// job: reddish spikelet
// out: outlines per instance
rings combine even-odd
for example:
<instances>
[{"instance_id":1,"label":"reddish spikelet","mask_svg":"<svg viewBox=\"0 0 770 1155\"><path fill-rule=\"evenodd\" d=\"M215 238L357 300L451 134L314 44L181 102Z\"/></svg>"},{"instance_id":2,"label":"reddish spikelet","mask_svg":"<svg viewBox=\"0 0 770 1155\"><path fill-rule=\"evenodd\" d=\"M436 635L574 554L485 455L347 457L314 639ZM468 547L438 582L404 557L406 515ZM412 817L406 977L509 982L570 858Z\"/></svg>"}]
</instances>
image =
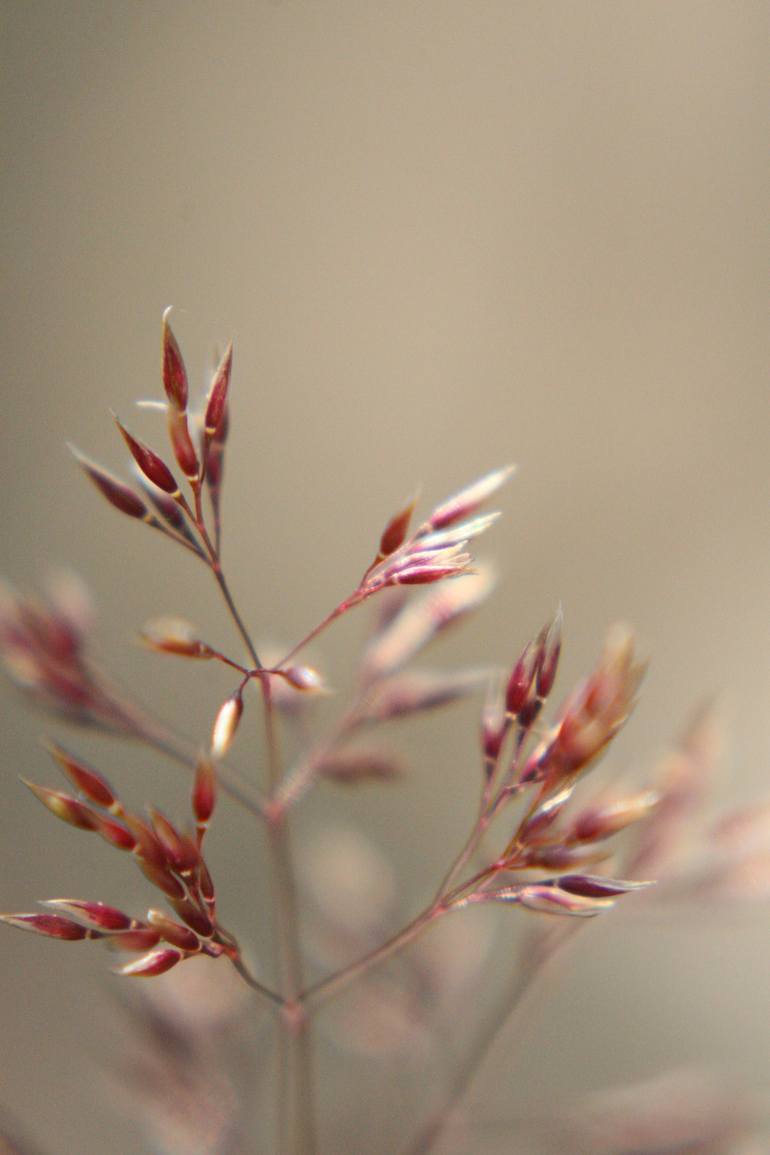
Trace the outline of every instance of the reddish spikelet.
<instances>
[{"instance_id":1,"label":"reddish spikelet","mask_svg":"<svg viewBox=\"0 0 770 1155\"><path fill-rule=\"evenodd\" d=\"M186 894L186 888L176 875L167 867L151 863L137 856L137 864L147 879L172 901L181 900Z\"/></svg>"},{"instance_id":2,"label":"reddish spikelet","mask_svg":"<svg viewBox=\"0 0 770 1155\"><path fill-rule=\"evenodd\" d=\"M533 648L532 643L528 643L513 668L506 687L505 702L506 713L512 718L516 718L522 711L530 698L534 675L533 666Z\"/></svg>"},{"instance_id":3,"label":"reddish spikelet","mask_svg":"<svg viewBox=\"0 0 770 1155\"><path fill-rule=\"evenodd\" d=\"M575 874L577 875L565 875L555 880L557 886L568 893L588 898L611 898L635 891L648 888L652 883L645 881L634 881L613 879L602 876Z\"/></svg>"},{"instance_id":4,"label":"reddish spikelet","mask_svg":"<svg viewBox=\"0 0 770 1155\"><path fill-rule=\"evenodd\" d=\"M72 915L87 926L95 929L107 931L123 931L137 926L137 922L119 909L100 902L70 899L54 899L45 901L44 905Z\"/></svg>"},{"instance_id":5,"label":"reddish spikelet","mask_svg":"<svg viewBox=\"0 0 770 1155\"><path fill-rule=\"evenodd\" d=\"M165 853L170 864L174 870L182 874L190 870L197 864L199 857L199 852L193 841L187 836L180 833L165 815L151 807L150 812L154 832Z\"/></svg>"},{"instance_id":6,"label":"reddish spikelet","mask_svg":"<svg viewBox=\"0 0 770 1155\"><path fill-rule=\"evenodd\" d=\"M561 650L562 612L560 607L552 622L541 634L535 666L536 670L536 691L539 698L543 700L549 696L555 680Z\"/></svg>"},{"instance_id":7,"label":"reddish spikelet","mask_svg":"<svg viewBox=\"0 0 770 1155\"><path fill-rule=\"evenodd\" d=\"M162 617L147 623L140 634L141 641L153 651L191 658L207 660L213 658L215 652L196 636L195 627L183 619L174 617Z\"/></svg>"},{"instance_id":8,"label":"reddish spikelet","mask_svg":"<svg viewBox=\"0 0 770 1155\"><path fill-rule=\"evenodd\" d=\"M89 460L78 450L70 444L70 449L78 462L95 485L111 505L126 515L136 519L145 520L150 516L146 506L133 490L100 466Z\"/></svg>"},{"instance_id":9,"label":"reddish spikelet","mask_svg":"<svg viewBox=\"0 0 770 1155\"><path fill-rule=\"evenodd\" d=\"M28 913L0 915L0 920L19 929L30 931L44 936L69 941L75 941L99 937L98 933L83 926L69 919L56 915Z\"/></svg>"},{"instance_id":10,"label":"reddish spikelet","mask_svg":"<svg viewBox=\"0 0 770 1155\"><path fill-rule=\"evenodd\" d=\"M198 891L201 897L206 904L210 914L213 914L215 903L215 890L213 880L205 862L202 857L198 864L196 872L196 883Z\"/></svg>"},{"instance_id":11,"label":"reddish spikelet","mask_svg":"<svg viewBox=\"0 0 770 1155\"><path fill-rule=\"evenodd\" d=\"M186 370L179 346L169 324L168 319L170 307L164 312L162 327L162 378L165 392L171 404L177 411L182 412L186 410L188 398L188 383Z\"/></svg>"},{"instance_id":12,"label":"reddish spikelet","mask_svg":"<svg viewBox=\"0 0 770 1155\"><path fill-rule=\"evenodd\" d=\"M204 430L207 441L211 441L218 435L225 418L227 406L227 400L231 375L233 348L231 342L228 346L216 371L212 383L206 407L204 419Z\"/></svg>"},{"instance_id":13,"label":"reddish spikelet","mask_svg":"<svg viewBox=\"0 0 770 1155\"><path fill-rule=\"evenodd\" d=\"M180 492L179 487L171 471L159 455L130 434L116 416L116 424L137 466L144 476L159 489L169 495L176 495Z\"/></svg>"},{"instance_id":14,"label":"reddish spikelet","mask_svg":"<svg viewBox=\"0 0 770 1155\"><path fill-rule=\"evenodd\" d=\"M408 531L416 504L417 496L415 495L407 504L390 519L382 533L380 541L378 554L375 564L383 560L399 549L406 539Z\"/></svg>"},{"instance_id":15,"label":"reddish spikelet","mask_svg":"<svg viewBox=\"0 0 770 1155\"><path fill-rule=\"evenodd\" d=\"M115 933L109 936L105 942L115 950L135 953L144 952L155 947L159 943L161 936L157 930L138 923L135 928Z\"/></svg>"},{"instance_id":16,"label":"reddish spikelet","mask_svg":"<svg viewBox=\"0 0 770 1155\"><path fill-rule=\"evenodd\" d=\"M76 788L91 801L115 813L120 813L122 809L113 789L104 776L71 755L61 747L54 743L49 743L47 749Z\"/></svg>"},{"instance_id":17,"label":"reddish spikelet","mask_svg":"<svg viewBox=\"0 0 770 1155\"><path fill-rule=\"evenodd\" d=\"M50 812L63 821L79 829L92 830L98 829L99 815L90 807L64 792L40 786L25 779L20 779Z\"/></svg>"},{"instance_id":18,"label":"reddish spikelet","mask_svg":"<svg viewBox=\"0 0 770 1155\"><path fill-rule=\"evenodd\" d=\"M223 703L217 715L212 729L211 744L211 753L214 758L219 759L225 755L231 746L239 725L243 711L242 691L238 690Z\"/></svg>"},{"instance_id":19,"label":"reddish spikelet","mask_svg":"<svg viewBox=\"0 0 770 1155\"><path fill-rule=\"evenodd\" d=\"M172 948L164 948L157 950L153 950L135 961L115 969L115 973L123 976L134 977L153 977L163 974L178 964L184 957L180 951Z\"/></svg>"},{"instance_id":20,"label":"reddish spikelet","mask_svg":"<svg viewBox=\"0 0 770 1155\"><path fill-rule=\"evenodd\" d=\"M173 451L176 459L185 476L190 482L197 481L200 468L197 455L189 430L186 414L171 406L168 411L168 421L169 435Z\"/></svg>"},{"instance_id":21,"label":"reddish spikelet","mask_svg":"<svg viewBox=\"0 0 770 1155\"><path fill-rule=\"evenodd\" d=\"M131 832L122 823L101 814L96 814L94 818L94 829L110 844L119 849L130 852L136 850L136 840Z\"/></svg>"},{"instance_id":22,"label":"reddish spikelet","mask_svg":"<svg viewBox=\"0 0 770 1155\"><path fill-rule=\"evenodd\" d=\"M213 922L205 912L187 898L171 898L171 905L182 920L201 938L209 938L213 935L215 927Z\"/></svg>"},{"instance_id":23,"label":"reddish spikelet","mask_svg":"<svg viewBox=\"0 0 770 1155\"><path fill-rule=\"evenodd\" d=\"M148 911L147 918L148 923L159 933L160 937L171 945L180 949L187 953L194 953L200 949L200 940L196 934L187 927L176 922L159 910L152 909Z\"/></svg>"},{"instance_id":24,"label":"reddish spikelet","mask_svg":"<svg viewBox=\"0 0 770 1155\"><path fill-rule=\"evenodd\" d=\"M211 818L216 804L217 790L217 777L213 762L208 758L202 755L197 763L192 794L192 808L198 827L205 829Z\"/></svg>"},{"instance_id":25,"label":"reddish spikelet","mask_svg":"<svg viewBox=\"0 0 770 1155\"><path fill-rule=\"evenodd\" d=\"M592 842L608 838L629 826L645 819L651 814L660 802L659 792L652 790L646 790L635 795L623 798L611 803L592 807L586 810L575 819L568 835L568 839L580 842Z\"/></svg>"},{"instance_id":26,"label":"reddish spikelet","mask_svg":"<svg viewBox=\"0 0 770 1155\"><path fill-rule=\"evenodd\" d=\"M515 466L508 466L492 471L463 489L435 509L429 519L430 528L435 531L457 523L472 515L508 480L515 470Z\"/></svg>"},{"instance_id":27,"label":"reddish spikelet","mask_svg":"<svg viewBox=\"0 0 770 1155\"><path fill-rule=\"evenodd\" d=\"M201 557L205 557L205 553L195 538L178 503L168 494L151 485L137 469L138 480L144 494L160 515L163 521L175 534L184 539L185 544Z\"/></svg>"},{"instance_id":28,"label":"reddish spikelet","mask_svg":"<svg viewBox=\"0 0 770 1155\"><path fill-rule=\"evenodd\" d=\"M135 841L134 852L137 859L155 866L164 867L168 866L168 856L164 847L154 830L142 819L134 814L125 814L124 821Z\"/></svg>"}]
</instances>

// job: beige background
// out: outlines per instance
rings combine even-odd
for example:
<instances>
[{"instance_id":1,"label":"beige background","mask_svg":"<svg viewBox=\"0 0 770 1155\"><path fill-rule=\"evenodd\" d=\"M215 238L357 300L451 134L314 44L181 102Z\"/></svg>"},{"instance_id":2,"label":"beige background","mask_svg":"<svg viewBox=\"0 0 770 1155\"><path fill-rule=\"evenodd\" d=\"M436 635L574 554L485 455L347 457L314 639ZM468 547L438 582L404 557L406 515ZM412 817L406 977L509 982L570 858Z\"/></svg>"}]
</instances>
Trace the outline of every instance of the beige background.
<instances>
[{"instance_id":1,"label":"beige background","mask_svg":"<svg viewBox=\"0 0 770 1155\"><path fill-rule=\"evenodd\" d=\"M506 517L480 551L496 556L502 581L493 606L443 653L448 660L508 662L560 599L567 620L563 688L593 660L606 624L621 616L635 623L652 664L642 703L614 758L642 770L704 697L725 690L732 726L722 800L747 799L767 789L767 441L765 305L766 4L754 3L273 2L39 3L2 4L3 238L2 568L17 585L39 582L54 562L87 574L100 606L99 650L109 664L199 737L229 684L142 656L129 642L137 625L157 611L179 610L224 640L230 635L205 577L154 536L112 514L85 485L62 447L70 439L114 468L124 460L107 412L111 406L149 437L154 419L134 414L133 398L156 394L160 311L171 302L190 368L202 383L214 343L236 338L234 417L226 490L226 559L245 613L260 637L290 642L345 593L365 563L384 519L418 481L434 500L493 465L516 460L521 472L502 500ZM501 1112L699 1059L764 1094L770 1065L767 908L723 922L699 912L672 926L620 916L585 935L552 1000L543 999L525 1031L526 1062L507 1044L490 1069ZM8 933L2 937L0 1099L49 1153L147 1151L100 1094L93 1073L121 1042L103 955ZM300 823L360 822L395 859L412 910L465 830L476 790L474 709L409 727L413 774L396 792L315 798ZM45 725L3 688L5 800L0 812L0 909L27 909L35 898L64 893L126 901L126 864L48 819L15 781L18 772L54 782L35 740ZM216 844L224 902L254 945L265 935L253 901L257 857L240 825ZM90 739L79 744L134 792L181 808L179 781L145 756ZM362 623L352 620L315 652L339 686ZM130 899L140 905L148 894L131 877Z\"/></svg>"}]
</instances>

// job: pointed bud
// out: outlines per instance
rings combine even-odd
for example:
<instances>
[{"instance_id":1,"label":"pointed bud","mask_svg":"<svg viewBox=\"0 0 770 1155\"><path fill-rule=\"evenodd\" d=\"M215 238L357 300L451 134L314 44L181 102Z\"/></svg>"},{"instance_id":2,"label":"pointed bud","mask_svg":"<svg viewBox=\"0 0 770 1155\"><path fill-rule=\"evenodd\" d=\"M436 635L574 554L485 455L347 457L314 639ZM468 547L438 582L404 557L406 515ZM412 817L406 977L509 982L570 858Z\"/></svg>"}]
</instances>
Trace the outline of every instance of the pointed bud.
<instances>
[{"instance_id":1,"label":"pointed bud","mask_svg":"<svg viewBox=\"0 0 770 1155\"><path fill-rule=\"evenodd\" d=\"M123 976L134 977L154 977L162 974L169 970L182 960L183 956L178 950L170 948L151 951L138 959L121 967L115 969L115 973Z\"/></svg>"},{"instance_id":2,"label":"pointed bud","mask_svg":"<svg viewBox=\"0 0 770 1155\"><path fill-rule=\"evenodd\" d=\"M429 524L432 530L437 530L471 516L498 490L513 473L515 467L511 466L498 469L489 473L465 488L435 509L429 519Z\"/></svg>"},{"instance_id":3,"label":"pointed bud","mask_svg":"<svg viewBox=\"0 0 770 1155\"><path fill-rule=\"evenodd\" d=\"M197 864L199 853L193 841L186 835L179 832L169 820L159 811L151 808L150 812L154 831L166 854L170 863L174 870L183 873Z\"/></svg>"},{"instance_id":4,"label":"pointed bud","mask_svg":"<svg viewBox=\"0 0 770 1155\"><path fill-rule=\"evenodd\" d=\"M137 857L137 864L147 879L172 901L182 900L186 893L185 886L168 867L156 865Z\"/></svg>"},{"instance_id":5,"label":"pointed bud","mask_svg":"<svg viewBox=\"0 0 770 1155\"><path fill-rule=\"evenodd\" d=\"M147 915L147 921L160 935L168 943L186 952L196 952L200 947L200 941L197 935L187 927L180 924L170 918L163 912L152 908Z\"/></svg>"},{"instance_id":6,"label":"pointed bud","mask_svg":"<svg viewBox=\"0 0 770 1155\"><path fill-rule=\"evenodd\" d=\"M134 928L118 932L109 936L106 943L116 950L127 952L145 952L158 945L161 937L158 931L149 927L139 924Z\"/></svg>"},{"instance_id":7,"label":"pointed bud","mask_svg":"<svg viewBox=\"0 0 770 1155\"><path fill-rule=\"evenodd\" d=\"M654 790L646 790L635 795L620 799L612 803L592 807L586 810L575 819L569 837L579 842L591 842L609 837L629 826L648 817L660 802L660 794Z\"/></svg>"},{"instance_id":8,"label":"pointed bud","mask_svg":"<svg viewBox=\"0 0 770 1155\"><path fill-rule=\"evenodd\" d=\"M394 553L405 541L417 499L416 495L398 512L390 519L382 533L379 546L378 561L382 560Z\"/></svg>"},{"instance_id":9,"label":"pointed bud","mask_svg":"<svg viewBox=\"0 0 770 1155\"><path fill-rule=\"evenodd\" d=\"M94 932L71 920L57 915L26 913L19 914L0 914L0 921L16 928L33 932L45 936L68 941L75 941L98 937Z\"/></svg>"},{"instance_id":10,"label":"pointed bud","mask_svg":"<svg viewBox=\"0 0 770 1155\"><path fill-rule=\"evenodd\" d=\"M103 775L76 759L61 747L54 743L47 744L47 749L76 788L87 796L89 800L106 809L112 809L119 806L115 792Z\"/></svg>"},{"instance_id":11,"label":"pointed bud","mask_svg":"<svg viewBox=\"0 0 770 1155\"><path fill-rule=\"evenodd\" d=\"M554 881L559 889L573 895L589 898L613 898L634 891L649 888L653 883L646 881L634 881L613 879L602 876L576 874L563 876Z\"/></svg>"},{"instance_id":12,"label":"pointed bud","mask_svg":"<svg viewBox=\"0 0 770 1155\"><path fill-rule=\"evenodd\" d=\"M162 326L162 376L164 388L171 405L181 412L185 412L188 396L188 386L187 375L183 359L178 344L168 321L168 317L171 310L169 306L164 312Z\"/></svg>"},{"instance_id":13,"label":"pointed bud","mask_svg":"<svg viewBox=\"0 0 770 1155\"><path fill-rule=\"evenodd\" d=\"M104 903L70 899L53 899L46 901L43 905L72 915L91 928L107 931L122 931L136 925L136 921L122 911Z\"/></svg>"},{"instance_id":14,"label":"pointed bud","mask_svg":"<svg viewBox=\"0 0 770 1155\"><path fill-rule=\"evenodd\" d=\"M128 852L135 850L136 840L130 831L120 822L100 814L94 814L94 829L111 845Z\"/></svg>"},{"instance_id":15,"label":"pointed bud","mask_svg":"<svg viewBox=\"0 0 770 1155\"><path fill-rule=\"evenodd\" d=\"M192 795L192 808L197 824L204 827L209 823L215 807L217 791L217 780L215 768L210 759L204 756L199 758L196 769Z\"/></svg>"},{"instance_id":16,"label":"pointed bud","mask_svg":"<svg viewBox=\"0 0 770 1155\"><path fill-rule=\"evenodd\" d=\"M190 481L197 480L199 471L199 461L189 431L186 414L172 407L168 411L168 424L170 440L175 457L186 478Z\"/></svg>"},{"instance_id":17,"label":"pointed bud","mask_svg":"<svg viewBox=\"0 0 770 1155\"><path fill-rule=\"evenodd\" d=\"M152 620L145 625L140 636L142 641L151 649L159 652L196 659L210 659L214 656L212 649L197 637L195 627L183 619L175 617L160 617Z\"/></svg>"},{"instance_id":18,"label":"pointed bud","mask_svg":"<svg viewBox=\"0 0 770 1155\"><path fill-rule=\"evenodd\" d=\"M542 699L546 699L550 693L554 683L561 649L562 612L560 607L552 622L543 633L538 652L536 663L536 689L538 696Z\"/></svg>"},{"instance_id":19,"label":"pointed bud","mask_svg":"<svg viewBox=\"0 0 770 1155\"><path fill-rule=\"evenodd\" d=\"M48 810L63 821L79 829L92 830L97 829L97 821L99 817L91 808L73 797L62 792L41 786L24 779L20 779Z\"/></svg>"},{"instance_id":20,"label":"pointed bud","mask_svg":"<svg viewBox=\"0 0 770 1155\"><path fill-rule=\"evenodd\" d=\"M107 471L89 460L74 447L70 444L69 448L83 469L110 504L128 516L139 519L144 520L148 517L147 507L131 489Z\"/></svg>"},{"instance_id":21,"label":"pointed bud","mask_svg":"<svg viewBox=\"0 0 770 1155\"><path fill-rule=\"evenodd\" d=\"M171 471L159 455L131 435L119 420L115 417L116 424L137 466L147 479L164 492L170 495L179 493L179 487Z\"/></svg>"},{"instance_id":22,"label":"pointed bud","mask_svg":"<svg viewBox=\"0 0 770 1155\"><path fill-rule=\"evenodd\" d=\"M212 730L211 745L211 753L214 758L219 759L223 757L230 748L239 724L243 711L242 692L238 690L224 702L218 713Z\"/></svg>"},{"instance_id":23,"label":"pointed bud","mask_svg":"<svg viewBox=\"0 0 770 1155\"><path fill-rule=\"evenodd\" d=\"M210 938L214 931L214 925L208 915L186 897L178 899L171 898L171 904L178 915L197 935L203 938Z\"/></svg>"},{"instance_id":24,"label":"pointed bud","mask_svg":"<svg viewBox=\"0 0 770 1155\"><path fill-rule=\"evenodd\" d=\"M510 676L506 689L506 712L512 717L517 717L529 699L533 678L532 661L533 643L528 643L515 665Z\"/></svg>"},{"instance_id":25,"label":"pointed bud","mask_svg":"<svg viewBox=\"0 0 770 1155\"><path fill-rule=\"evenodd\" d=\"M205 413L204 426L206 437L210 439L215 437L219 430L225 416L232 365L232 343L230 343L216 371L211 387Z\"/></svg>"}]
</instances>

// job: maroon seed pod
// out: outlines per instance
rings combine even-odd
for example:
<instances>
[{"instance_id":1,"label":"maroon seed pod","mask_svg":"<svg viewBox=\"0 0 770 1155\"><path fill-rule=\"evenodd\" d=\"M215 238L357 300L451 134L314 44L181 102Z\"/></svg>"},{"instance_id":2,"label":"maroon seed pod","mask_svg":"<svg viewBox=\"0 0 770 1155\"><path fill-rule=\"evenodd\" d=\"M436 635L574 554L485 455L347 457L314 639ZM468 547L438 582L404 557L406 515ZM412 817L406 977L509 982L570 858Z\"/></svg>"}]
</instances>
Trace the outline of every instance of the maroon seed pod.
<instances>
[{"instance_id":1,"label":"maroon seed pod","mask_svg":"<svg viewBox=\"0 0 770 1155\"><path fill-rule=\"evenodd\" d=\"M48 751L74 785L93 802L116 813L120 813L121 808L114 791L103 775L76 759L61 747L51 742L47 747Z\"/></svg>"},{"instance_id":2,"label":"maroon seed pod","mask_svg":"<svg viewBox=\"0 0 770 1155\"><path fill-rule=\"evenodd\" d=\"M128 814L124 816L124 821L134 839L135 844L134 851L136 858L145 863L162 868L168 866L168 855L165 848L156 834L149 825L135 815Z\"/></svg>"},{"instance_id":3,"label":"maroon seed pod","mask_svg":"<svg viewBox=\"0 0 770 1155\"><path fill-rule=\"evenodd\" d=\"M532 663L532 643L528 643L514 666L507 685L505 698L506 712L513 717L517 717L529 698L533 678Z\"/></svg>"},{"instance_id":4,"label":"maroon seed pod","mask_svg":"<svg viewBox=\"0 0 770 1155\"><path fill-rule=\"evenodd\" d=\"M214 883L205 861L201 858L198 865L196 873L196 881L199 894L209 909L213 914L215 903L215 892Z\"/></svg>"},{"instance_id":5,"label":"maroon seed pod","mask_svg":"<svg viewBox=\"0 0 770 1155\"><path fill-rule=\"evenodd\" d=\"M136 921L122 911L101 902L69 899L54 899L45 901L44 905L71 914L91 928L108 931L124 931L136 926Z\"/></svg>"},{"instance_id":6,"label":"maroon seed pod","mask_svg":"<svg viewBox=\"0 0 770 1155\"><path fill-rule=\"evenodd\" d=\"M94 814L94 829L111 845L125 851L134 851L137 844L136 839L126 826L110 817Z\"/></svg>"},{"instance_id":7,"label":"maroon seed pod","mask_svg":"<svg viewBox=\"0 0 770 1155\"><path fill-rule=\"evenodd\" d=\"M146 521L149 515L147 508L135 492L101 467L90 461L79 452L74 446L70 445L71 451L85 472L107 500L117 509L128 516Z\"/></svg>"},{"instance_id":8,"label":"maroon seed pod","mask_svg":"<svg viewBox=\"0 0 770 1155\"><path fill-rule=\"evenodd\" d=\"M198 759L192 794L192 810L199 828L206 826L210 820L216 804L217 786L217 778L214 766L210 759L203 756Z\"/></svg>"},{"instance_id":9,"label":"maroon seed pod","mask_svg":"<svg viewBox=\"0 0 770 1155\"><path fill-rule=\"evenodd\" d=\"M170 495L179 494L179 487L171 471L159 455L130 434L116 416L116 424L137 466L147 479L164 492Z\"/></svg>"},{"instance_id":10,"label":"maroon seed pod","mask_svg":"<svg viewBox=\"0 0 770 1155\"><path fill-rule=\"evenodd\" d=\"M462 555L464 560L461 564L458 558L458 564L429 566L415 566L398 571L390 578L394 584L407 585L413 585L426 584L437 581L450 576L456 576L463 572L470 563L470 556Z\"/></svg>"},{"instance_id":11,"label":"maroon seed pod","mask_svg":"<svg viewBox=\"0 0 770 1155\"><path fill-rule=\"evenodd\" d=\"M603 876L585 875L566 875L554 880L559 889L573 895L589 898L612 898L633 891L648 888L652 883L645 881L614 880Z\"/></svg>"},{"instance_id":12,"label":"maroon seed pod","mask_svg":"<svg viewBox=\"0 0 770 1155\"><path fill-rule=\"evenodd\" d=\"M546 699L550 693L554 683L560 655L561 645L562 611L560 607L551 624L543 633L536 663L536 689L538 696L542 699Z\"/></svg>"},{"instance_id":13,"label":"maroon seed pod","mask_svg":"<svg viewBox=\"0 0 770 1155\"><path fill-rule=\"evenodd\" d=\"M208 440L213 439L218 433L225 417L232 365L232 341L228 346L216 371L212 384L206 408L204 422L205 435Z\"/></svg>"},{"instance_id":14,"label":"maroon seed pod","mask_svg":"<svg viewBox=\"0 0 770 1155\"><path fill-rule=\"evenodd\" d=\"M164 912L154 909L148 910L147 919L148 923L159 933L160 937L171 945L189 953L195 952L200 949L200 941L197 935L187 927L180 924L169 918Z\"/></svg>"},{"instance_id":15,"label":"maroon seed pod","mask_svg":"<svg viewBox=\"0 0 770 1155\"><path fill-rule=\"evenodd\" d=\"M165 523L180 536L201 556L205 556L188 525L185 516L176 501L166 493L158 490L149 484L143 476L139 475L138 479L144 494L156 509Z\"/></svg>"},{"instance_id":16,"label":"maroon seed pod","mask_svg":"<svg viewBox=\"0 0 770 1155\"><path fill-rule=\"evenodd\" d=\"M152 951L131 963L115 969L115 973L123 976L134 977L154 977L162 974L169 970L180 962L184 956L180 951L172 948L165 948Z\"/></svg>"},{"instance_id":17,"label":"maroon seed pod","mask_svg":"<svg viewBox=\"0 0 770 1155\"><path fill-rule=\"evenodd\" d=\"M160 933L155 929L139 924L135 928L113 934L107 939L108 945L119 951L132 952L144 952L156 946L161 938Z\"/></svg>"},{"instance_id":18,"label":"maroon seed pod","mask_svg":"<svg viewBox=\"0 0 770 1155\"><path fill-rule=\"evenodd\" d=\"M20 779L50 812L63 821L79 829L92 830L98 829L98 820L100 816L90 807L71 796L59 791L41 786L24 779Z\"/></svg>"},{"instance_id":19,"label":"maroon seed pod","mask_svg":"<svg viewBox=\"0 0 770 1155\"><path fill-rule=\"evenodd\" d=\"M185 476L190 481L197 480L200 468L197 455L189 431L186 414L170 406L168 413L168 424L170 441L177 461Z\"/></svg>"},{"instance_id":20,"label":"maroon seed pod","mask_svg":"<svg viewBox=\"0 0 770 1155\"><path fill-rule=\"evenodd\" d=\"M165 393L174 408L183 413L186 409L188 396L188 383L186 370L179 346L168 322L169 308L164 312L162 326L162 376Z\"/></svg>"},{"instance_id":21,"label":"maroon seed pod","mask_svg":"<svg viewBox=\"0 0 770 1155\"><path fill-rule=\"evenodd\" d=\"M0 914L0 921L20 929L34 932L45 936L68 941L77 941L101 936L97 933L67 918L52 914L22 913L18 914Z\"/></svg>"},{"instance_id":22,"label":"maroon seed pod","mask_svg":"<svg viewBox=\"0 0 770 1155\"><path fill-rule=\"evenodd\" d=\"M151 809L150 813L154 831L174 871L181 873L191 870L198 862L199 854L195 843L187 836L180 833L165 815L155 809Z\"/></svg>"},{"instance_id":23,"label":"maroon seed pod","mask_svg":"<svg viewBox=\"0 0 770 1155\"><path fill-rule=\"evenodd\" d=\"M142 872L149 881L166 895L171 901L182 900L186 894L186 889L184 885L169 868L152 864L137 857L137 864Z\"/></svg>"},{"instance_id":24,"label":"maroon seed pod","mask_svg":"<svg viewBox=\"0 0 770 1155\"><path fill-rule=\"evenodd\" d=\"M417 499L416 495L400 510L393 516L387 524L381 536L377 561L383 560L395 552L405 542Z\"/></svg>"},{"instance_id":25,"label":"maroon seed pod","mask_svg":"<svg viewBox=\"0 0 770 1155\"><path fill-rule=\"evenodd\" d=\"M510 466L492 471L468 486L436 508L429 518L428 526L433 531L452 525L474 514L513 473L514 467Z\"/></svg>"},{"instance_id":26,"label":"maroon seed pod","mask_svg":"<svg viewBox=\"0 0 770 1155\"><path fill-rule=\"evenodd\" d=\"M210 938L214 931L214 924L207 914L187 898L176 899L171 897L171 904L178 915L197 935L203 938Z\"/></svg>"}]
</instances>

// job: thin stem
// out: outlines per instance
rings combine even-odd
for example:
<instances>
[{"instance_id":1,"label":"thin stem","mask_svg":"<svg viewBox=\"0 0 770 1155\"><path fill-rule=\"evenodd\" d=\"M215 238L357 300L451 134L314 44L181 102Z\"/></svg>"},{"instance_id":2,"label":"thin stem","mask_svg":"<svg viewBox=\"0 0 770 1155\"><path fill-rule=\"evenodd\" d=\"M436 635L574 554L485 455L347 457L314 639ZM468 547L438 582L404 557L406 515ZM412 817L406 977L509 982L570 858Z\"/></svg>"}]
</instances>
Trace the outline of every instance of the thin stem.
<instances>
[{"instance_id":1,"label":"thin stem","mask_svg":"<svg viewBox=\"0 0 770 1155\"><path fill-rule=\"evenodd\" d=\"M580 929L577 924L555 930L551 929L537 939L525 959L525 965L515 974L503 1008L496 1007L485 1028L468 1051L450 1080L449 1086L438 1104L416 1136L403 1151L402 1155L429 1155L451 1121L460 1101L468 1090L482 1061L504 1026L510 1025L512 1016L520 1011L525 997L531 988L535 979L541 975L544 968L560 951L563 946Z\"/></svg>"},{"instance_id":2,"label":"thin stem","mask_svg":"<svg viewBox=\"0 0 770 1155\"><path fill-rule=\"evenodd\" d=\"M281 668L289 662L306 646L331 624L345 613L365 600L365 595L359 590L357 590L336 607L292 648L281 661L277 663L276 668Z\"/></svg>"},{"instance_id":3,"label":"thin stem","mask_svg":"<svg viewBox=\"0 0 770 1155\"><path fill-rule=\"evenodd\" d=\"M447 912L449 908L437 903L432 903L405 927L379 946L371 950L357 960L305 989L298 997L301 1002L307 1004L317 1002L320 998L327 999L342 989L362 973L383 962L408 944L426 927Z\"/></svg>"},{"instance_id":4,"label":"thin stem","mask_svg":"<svg viewBox=\"0 0 770 1155\"><path fill-rule=\"evenodd\" d=\"M257 992L272 1003L275 1007L282 1008L284 1005L284 1000L281 995L269 988L254 977L245 965L240 955L235 955L231 960L233 967L250 988Z\"/></svg>"}]
</instances>

